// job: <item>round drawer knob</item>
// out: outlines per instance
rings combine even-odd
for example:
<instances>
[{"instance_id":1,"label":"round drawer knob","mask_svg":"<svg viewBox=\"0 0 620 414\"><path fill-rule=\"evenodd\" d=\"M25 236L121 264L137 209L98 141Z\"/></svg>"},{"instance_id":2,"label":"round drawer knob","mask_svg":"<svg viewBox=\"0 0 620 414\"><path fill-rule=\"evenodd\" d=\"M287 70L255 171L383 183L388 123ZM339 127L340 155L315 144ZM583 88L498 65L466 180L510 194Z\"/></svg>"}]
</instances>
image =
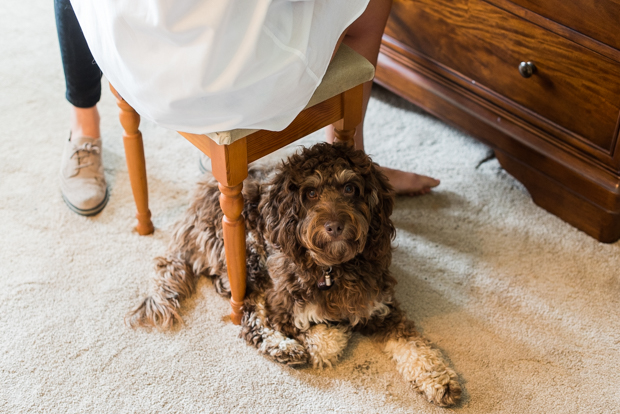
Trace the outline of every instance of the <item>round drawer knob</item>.
<instances>
[{"instance_id":1,"label":"round drawer knob","mask_svg":"<svg viewBox=\"0 0 620 414\"><path fill-rule=\"evenodd\" d=\"M534 63L532 62L521 62L519 66L519 72L524 78L528 78L532 76L536 71L536 67Z\"/></svg>"}]
</instances>

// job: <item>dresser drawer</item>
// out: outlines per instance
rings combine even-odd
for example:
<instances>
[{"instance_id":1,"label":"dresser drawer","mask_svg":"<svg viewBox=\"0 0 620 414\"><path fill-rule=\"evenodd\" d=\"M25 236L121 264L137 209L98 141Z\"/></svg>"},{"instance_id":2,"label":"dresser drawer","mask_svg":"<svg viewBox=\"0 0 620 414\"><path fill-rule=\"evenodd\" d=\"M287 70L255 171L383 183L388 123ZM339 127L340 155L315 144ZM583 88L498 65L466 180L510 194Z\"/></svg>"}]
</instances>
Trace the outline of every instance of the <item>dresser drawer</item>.
<instances>
[{"instance_id":1,"label":"dresser drawer","mask_svg":"<svg viewBox=\"0 0 620 414\"><path fill-rule=\"evenodd\" d=\"M386 34L445 67L457 77L464 77L472 82L469 87L477 94L499 96L498 100L506 109L535 123L543 122L555 136L572 144L578 143L585 151L611 154L617 134L617 126L620 109L620 64L481 0L412 0L395 2ZM529 78L522 78L518 69L520 62L533 61L538 71Z\"/></svg>"},{"instance_id":2,"label":"dresser drawer","mask_svg":"<svg viewBox=\"0 0 620 414\"><path fill-rule=\"evenodd\" d=\"M510 0L514 3L579 32L615 48L620 50L620 0L580 0L579 2L563 0Z\"/></svg>"}]
</instances>

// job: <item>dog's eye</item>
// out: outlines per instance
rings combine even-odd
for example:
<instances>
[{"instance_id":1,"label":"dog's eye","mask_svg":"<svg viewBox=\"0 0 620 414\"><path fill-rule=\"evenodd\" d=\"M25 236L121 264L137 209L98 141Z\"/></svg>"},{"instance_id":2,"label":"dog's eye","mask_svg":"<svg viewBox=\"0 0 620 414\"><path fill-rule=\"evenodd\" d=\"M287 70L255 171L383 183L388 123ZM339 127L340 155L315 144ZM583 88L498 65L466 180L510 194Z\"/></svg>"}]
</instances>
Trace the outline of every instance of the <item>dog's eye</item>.
<instances>
[{"instance_id":1,"label":"dog's eye","mask_svg":"<svg viewBox=\"0 0 620 414\"><path fill-rule=\"evenodd\" d=\"M354 185L350 184L346 184L344 187L344 193L350 195L355 193L355 189Z\"/></svg>"},{"instance_id":2,"label":"dog's eye","mask_svg":"<svg viewBox=\"0 0 620 414\"><path fill-rule=\"evenodd\" d=\"M318 198L318 194L316 190L312 189L309 189L306 194L308 199L314 200L314 199Z\"/></svg>"}]
</instances>

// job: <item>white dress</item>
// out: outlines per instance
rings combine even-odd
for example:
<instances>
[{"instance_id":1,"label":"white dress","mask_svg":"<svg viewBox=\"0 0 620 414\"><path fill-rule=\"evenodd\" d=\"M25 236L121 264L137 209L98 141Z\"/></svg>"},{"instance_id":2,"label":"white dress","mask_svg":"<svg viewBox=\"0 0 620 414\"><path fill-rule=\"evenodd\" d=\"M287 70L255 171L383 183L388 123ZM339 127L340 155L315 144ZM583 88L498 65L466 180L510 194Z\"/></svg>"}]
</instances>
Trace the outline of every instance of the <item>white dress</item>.
<instances>
[{"instance_id":1,"label":"white dress","mask_svg":"<svg viewBox=\"0 0 620 414\"><path fill-rule=\"evenodd\" d=\"M304 107L323 77L340 34L366 9L369 0L71 0L73 6L93 56L106 77L126 101L142 116L166 128L193 133L209 133L240 128L278 130L284 129Z\"/></svg>"}]
</instances>

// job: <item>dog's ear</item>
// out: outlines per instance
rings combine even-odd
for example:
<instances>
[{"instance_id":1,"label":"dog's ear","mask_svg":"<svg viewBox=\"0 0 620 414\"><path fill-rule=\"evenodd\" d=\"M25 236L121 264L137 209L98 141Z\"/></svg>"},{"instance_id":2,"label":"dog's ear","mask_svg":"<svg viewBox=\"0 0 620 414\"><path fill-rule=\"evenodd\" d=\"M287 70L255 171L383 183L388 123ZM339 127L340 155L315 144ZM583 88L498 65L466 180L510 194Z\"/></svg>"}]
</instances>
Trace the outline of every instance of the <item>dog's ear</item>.
<instances>
[{"instance_id":1,"label":"dog's ear","mask_svg":"<svg viewBox=\"0 0 620 414\"><path fill-rule=\"evenodd\" d=\"M303 252L303 248L299 241L296 233L301 206L301 202L299 194L299 188L295 183L293 179L294 174L289 165L284 163L280 165L278 173L274 177L272 181L266 197L261 207L265 221L265 229L266 237L270 243L278 248L289 257L302 257Z\"/></svg>"},{"instance_id":2,"label":"dog's ear","mask_svg":"<svg viewBox=\"0 0 620 414\"><path fill-rule=\"evenodd\" d=\"M371 163L367 180L368 202L371 209L371 220L366 248L369 255L375 258L386 257L390 257L391 243L395 236L395 228L391 219L394 203L394 191L387 178L378 168L377 164Z\"/></svg>"},{"instance_id":3,"label":"dog's ear","mask_svg":"<svg viewBox=\"0 0 620 414\"><path fill-rule=\"evenodd\" d=\"M363 255L370 260L386 260L386 266L388 266L391 259L391 243L395 236L395 229L390 217L392 213L394 204L394 191L387 178L379 169L377 165L362 151L353 151L349 153L349 158L361 174L364 179L365 185L364 192L367 204L370 209L371 216L369 230Z\"/></svg>"}]
</instances>

